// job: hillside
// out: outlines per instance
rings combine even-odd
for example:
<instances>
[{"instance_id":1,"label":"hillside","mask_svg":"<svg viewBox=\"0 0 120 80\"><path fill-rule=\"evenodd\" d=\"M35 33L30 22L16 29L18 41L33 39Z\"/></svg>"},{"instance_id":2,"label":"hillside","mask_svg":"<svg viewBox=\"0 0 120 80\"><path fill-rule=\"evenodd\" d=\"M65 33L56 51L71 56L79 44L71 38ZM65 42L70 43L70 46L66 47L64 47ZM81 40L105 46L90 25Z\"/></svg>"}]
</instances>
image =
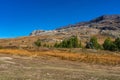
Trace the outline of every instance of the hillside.
<instances>
[{"instance_id":1,"label":"hillside","mask_svg":"<svg viewBox=\"0 0 120 80\"><path fill-rule=\"evenodd\" d=\"M49 31L41 30L35 30L29 34L31 35L29 36L23 37L11 39L0 39L0 46L5 46L10 47L10 46L14 47L18 46L16 47L32 47L35 45L32 43L38 39L42 39L40 40L44 43L53 44L53 43L62 41L63 39L71 37L73 35L77 35L82 42L83 44L91 38L91 36L96 36L98 38L99 42L99 43L103 43L103 42L106 37L110 37L115 38L120 36L120 15L104 15L94 19L87 22L82 22L71 25L66 26L58 28L58 29L53 30Z\"/></svg>"},{"instance_id":2,"label":"hillside","mask_svg":"<svg viewBox=\"0 0 120 80\"><path fill-rule=\"evenodd\" d=\"M113 37L119 37L120 35L120 15L104 15L102 16L101 16L97 18L87 22L82 22L75 24L62 27L61 27L57 29L52 31L36 30L31 33L30 36L43 35L59 35L57 36L61 35L59 36L63 35L68 36L74 35L85 36L89 36L87 37L94 35L99 35L97 34L110 36Z\"/></svg>"},{"instance_id":3,"label":"hillside","mask_svg":"<svg viewBox=\"0 0 120 80\"><path fill-rule=\"evenodd\" d=\"M77 43L78 39L81 40L82 45L83 45L93 36L97 37L99 43L102 44L104 40L108 37L111 37L111 41L116 38L120 36L120 20L119 15L105 15L92 20L88 22L81 22L76 24L63 27L59 28L55 30L48 31L40 30L36 30L31 33L30 36L14 38L10 39L0 39L0 71L1 69L0 76L0 80L120 80L120 52L118 51L109 51L101 49L95 50L95 48L93 49L87 49L83 47L85 46L80 47L60 48L54 47L40 46L40 47L35 45L35 41L36 41L40 39L42 45L45 44L51 46L55 44L53 43L60 42L65 42L62 40L71 37L72 35L76 35L79 38L75 40L72 38L71 40ZM69 44L71 43L66 42Z\"/></svg>"}]
</instances>

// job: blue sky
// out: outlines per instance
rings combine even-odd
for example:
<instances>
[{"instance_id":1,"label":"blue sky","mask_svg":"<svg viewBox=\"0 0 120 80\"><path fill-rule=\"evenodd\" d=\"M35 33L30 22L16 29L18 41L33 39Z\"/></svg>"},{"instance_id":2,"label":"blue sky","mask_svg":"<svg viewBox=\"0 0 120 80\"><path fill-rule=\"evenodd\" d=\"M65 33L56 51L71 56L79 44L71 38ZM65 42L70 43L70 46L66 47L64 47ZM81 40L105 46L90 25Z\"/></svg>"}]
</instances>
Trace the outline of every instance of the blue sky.
<instances>
[{"instance_id":1,"label":"blue sky","mask_svg":"<svg viewBox=\"0 0 120 80\"><path fill-rule=\"evenodd\" d=\"M83 21L87 21L102 15L107 14L120 14L120 0L0 0L0 38L7 38L23 36L29 35L30 32L37 29L48 30L52 30L57 28L61 26L66 26L64 25L72 24Z\"/></svg>"}]
</instances>

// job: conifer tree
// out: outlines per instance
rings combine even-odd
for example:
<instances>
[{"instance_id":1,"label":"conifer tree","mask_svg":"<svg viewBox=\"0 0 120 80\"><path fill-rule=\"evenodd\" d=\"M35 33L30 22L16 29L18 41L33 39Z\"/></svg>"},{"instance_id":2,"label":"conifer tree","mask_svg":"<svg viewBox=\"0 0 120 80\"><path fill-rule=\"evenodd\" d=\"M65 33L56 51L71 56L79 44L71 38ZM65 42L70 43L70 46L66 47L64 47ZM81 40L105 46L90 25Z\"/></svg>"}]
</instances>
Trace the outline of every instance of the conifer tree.
<instances>
[{"instance_id":1,"label":"conifer tree","mask_svg":"<svg viewBox=\"0 0 120 80\"><path fill-rule=\"evenodd\" d=\"M101 49L101 46L98 42L96 37L92 37L88 43L86 44L86 48L97 49Z\"/></svg>"},{"instance_id":2,"label":"conifer tree","mask_svg":"<svg viewBox=\"0 0 120 80\"><path fill-rule=\"evenodd\" d=\"M41 40L39 39L33 43L38 47L42 46L41 45Z\"/></svg>"},{"instance_id":3,"label":"conifer tree","mask_svg":"<svg viewBox=\"0 0 120 80\"><path fill-rule=\"evenodd\" d=\"M114 42L118 50L120 51L120 38L115 39L115 42Z\"/></svg>"},{"instance_id":4,"label":"conifer tree","mask_svg":"<svg viewBox=\"0 0 120 80\"><path fill-rule=\"evenodd\" d=\"M117 47L114 42L111 42L113 41L109 38L108 38L104 41L103 46L104 50L116 51L117 49Z\"/></svg>"},{"instance_id":5,"label":"conifer tree","mask_svg":"<svg viewBox=\"0 0 120 80\"><path fill-rule=\"evenodd\" d=\"M78 38L76 36L72 36L71 38L63 40L60 44L59 42L59 44L55 43L54 47L59 48L57 47L62 48L80 48L81 46L81 42L79 42Z\"/></svg>"}]
</instances>

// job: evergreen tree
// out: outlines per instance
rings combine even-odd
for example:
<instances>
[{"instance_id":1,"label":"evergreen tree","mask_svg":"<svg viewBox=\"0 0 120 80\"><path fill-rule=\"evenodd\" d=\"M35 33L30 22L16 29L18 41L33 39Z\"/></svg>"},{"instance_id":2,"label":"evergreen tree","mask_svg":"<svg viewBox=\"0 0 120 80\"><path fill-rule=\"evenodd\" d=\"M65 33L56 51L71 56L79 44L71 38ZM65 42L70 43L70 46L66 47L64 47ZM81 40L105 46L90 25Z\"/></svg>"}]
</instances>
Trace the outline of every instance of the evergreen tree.
<instances>
[{"instance_id":1,"label":"evergreen tree","mask_svg":"<svg viewBox=\"0 0 120 80\"><path fill-rule=\"evenodd\" d=\"M59 47L57 41L54 45L55 48L58 48Z\"/></svg>"},{"instance_id":2,"label":"evergreen tree","mask_svg":"<svg viewBox=\"0 0 120 80\"><path fill-rule=\"evenodd\" d=\"M74 46L73 44L74 48L78 48L79 46L79 44L77 36L74 36L73 41Z\"/></svg>"},{"instance_id":3,"label":"evergreen tree","mask_svg":"<svg viewBox=\"0 0 120 80\"><path fill-rule=\"evenodd\" d=\"M110 50L110 46L112 42L110 38L108 38L104 41L103 46L104 50Z\"/></svg>"},{"instance_id":4,"label":"evergreen tree","mask_svg":"<svg viewBox=\"0 0 120 80\"><path fill-rule=\"evenodd\" d=\"M120 38L115 39L115 42L114 42L118 50L120 51Z\"/></svg>"},{"instance_id":5,"label":"evergreen tree","mask_svg":"<svg viewBox=\"0 0 120 80\"><path fill-rule=\"evenodd\" d=\"M101 46L98 42L96 37L92 37L88 43L86 44L86 48L97 49L101 49Z\"/></svg>"},{"instance_id":6,"label":"evergreen tree","mask_svg":"<svg viewBox=\"0 0 120 80\"><path fill-rule=\"evenodd\" d=\"M104 50L116 51L117 49L117 47L114 42L111 42L113 41L109 38L108 38L104 41L103 46Z\"/></svg>"},{"instance_id":7,"label":"evergreen tree","mask_svg":"<svg viewBox=\"0 0 120 80\"><path fill-rule=\"evenodd\" d=\"M42 46L41 45L41 40L39 39L33 43L38 47Z\"/></svg>"},{"instance_id":8,"label":"evergreen tree","mask_svg":"<svg viewBox=\"0 0 120 80\"><path fill-rule=\"evenodd\" d=\"M75 36L72 37L68 39L63 40L62 42L58 44L56 42L54 46L54 47L59 48L57 47L62 48L77 48L81 47L81 41L79 44L79 41L77 37Z\"/></svg>"}]
</instances>

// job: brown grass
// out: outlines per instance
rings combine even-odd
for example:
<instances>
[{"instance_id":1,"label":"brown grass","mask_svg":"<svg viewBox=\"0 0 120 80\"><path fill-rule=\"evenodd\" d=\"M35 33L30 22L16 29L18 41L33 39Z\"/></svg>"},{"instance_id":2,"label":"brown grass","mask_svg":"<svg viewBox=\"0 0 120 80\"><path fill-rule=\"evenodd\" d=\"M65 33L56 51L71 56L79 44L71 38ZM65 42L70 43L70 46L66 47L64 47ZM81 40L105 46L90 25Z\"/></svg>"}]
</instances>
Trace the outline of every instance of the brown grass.
<instances>
[{"instance_id":1,"label":"brown grass","mask_svg":"<svg viewBox=\"0 0 120 80\"><path fill-rule=\"evenodd\" d=\"M26 50L14 49L0 49L0 53L3 54L1 53L6 54L18 55L25 56L30 56L32 54L30 52Z\"/></svg>"},{"instance_id":2,"label":"brown grass","mask_svg":"<svg viewBox=\"0 0 120 80\"><path fill-rule=\"evenodd\" d=\"M88 63L97 64L112 65L120 65L120 54L112 53L109 54L108 52L106 53L101 53L101 51L99 55L99 52L95 53L89 52L89 51L86 53L82 52L82 51L78 53L75 53L67 51L55 50L56 49L52 50L48 50L44 51L45 50L37 51L30 51L18 49L0 49L0 53L5 54L10 54L14 55L27 56L35 57L42 56L48 56L57 57L64 60L78 61Z\"/></svg>"}]
</instances>

